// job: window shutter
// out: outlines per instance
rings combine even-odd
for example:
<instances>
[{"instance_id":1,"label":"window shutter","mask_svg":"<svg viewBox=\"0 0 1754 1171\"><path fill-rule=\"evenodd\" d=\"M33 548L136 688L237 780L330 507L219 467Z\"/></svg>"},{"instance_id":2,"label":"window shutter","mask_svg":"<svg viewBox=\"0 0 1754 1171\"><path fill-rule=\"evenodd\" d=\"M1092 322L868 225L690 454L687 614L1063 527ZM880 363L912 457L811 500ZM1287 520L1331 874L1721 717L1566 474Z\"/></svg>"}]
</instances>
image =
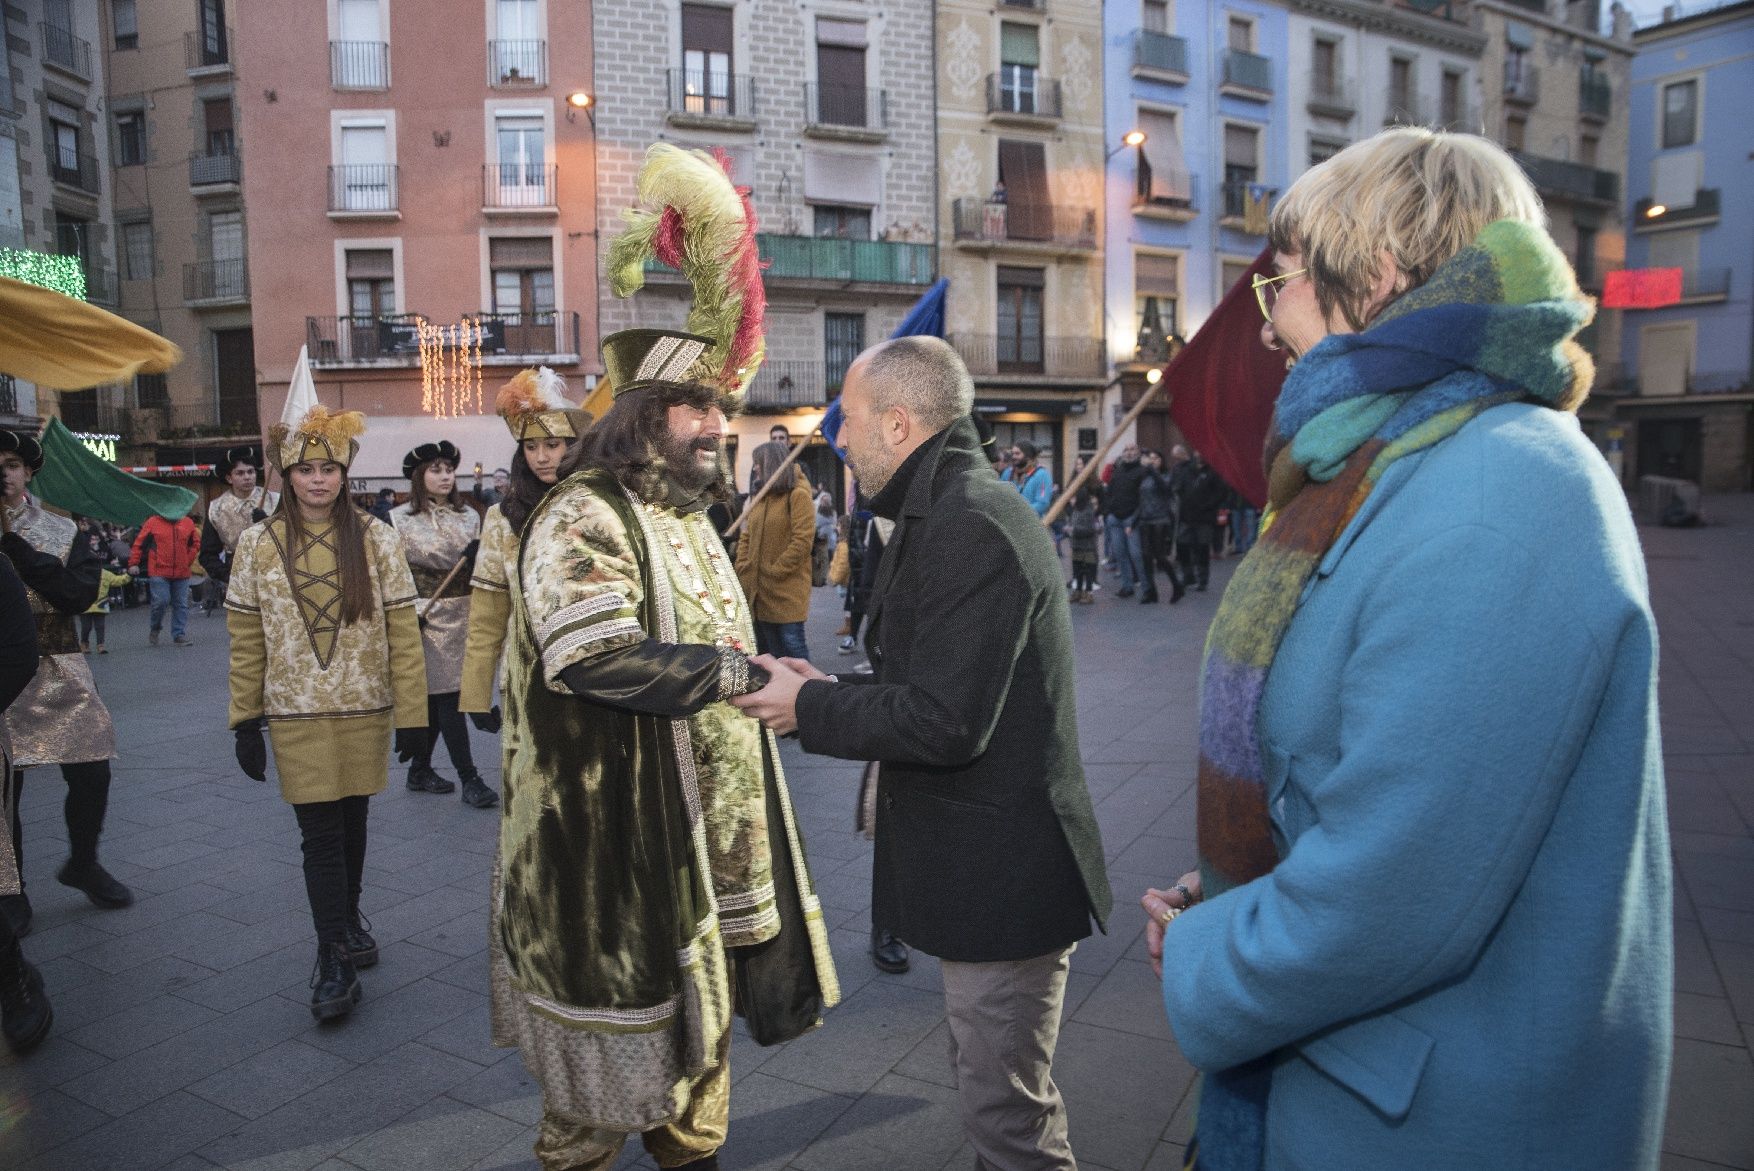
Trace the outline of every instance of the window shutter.
<instances>
[{"instance_id":1,"label":"window shutter","mask_svg":"<svg viewBox=\"0 0 1754 1171\"><path fill-rule=\"evenodd\" d=\"M1231 125L1226 125L1224 133L1225 161L1227 166L1244 167L1252 168L1257 166L1257 158L1256 147L1259 133L1253 128Z\"/></svg>"},{"instance_id":2,"label":"window shutter","mask_svg":"<svg viewBox=\"0 0 1754 1171\"><path fill-rule=\"evenodd\" d=\"M1001 23L1001 62L1006 65L1040 67L1039 30L1033 25L1012 23Z\"/></svg>"},{"instance_id":3,"label":"window shutter","mask_svg":"<svg viewBox=\"0 0 1754 1171\"><path fill-rule=\"evenodd\" d=\"M517 237L489 238L490 269L541 269L552 268L552 238L544 237Z\"/></svg>"},{"instance_id":4,"label":"window shutter","mask_svg":"<svg viewBox=\"0 0 1754 1171\"><path fill-rule=\"evenodd\" d=\"M1179 257L1140 252L1134 255L1136 294L1140 296L1177 297L1179 293Z\"/></svg>"},{"instance_id":5,"label":"window shutter","mask_svg":"<svg viewBox=\"0 0 1754 1171\"><path fill-rule=\"evenodd\" d=\"M683 4L681 18L683 46L685 50L731 54L733 49L733 18L732 9L694 4Z\"/></svg>"},{"instance_id":6,"label":"window shutter","mask_svg":"<svg viewBox=\"0 0 1754 1171\"><path fill-rule=\"evenodd\" d=\"M1029 268L1009 266L998 266L996 277L997 285L1003 287L1022 287L1039 289L1045 287L1045 270L1037 268Z\"/></svg>"},{"instance_id":7,"label":"window shutter","mask_svg":"<svg viewBox=\"0 0 1754 1171\"><path fill-rule=\"evenodd\" d=\"M393 252L387 249L370 249L366 250L347 250L346 255L346 275L349 280L359 279L370 280L394 279Z\"/></svg>"},{"instance_id":8,"label":"window shutter","mask_svg":"<svg viewBox=\"0 0 1754 1171\"><path fill-rule=\"evenodd\" d=\"M1005 185L1008 208L1008 237L1015 239L1049 239L1052 231L1052 206L1049 198L1043 145L1036 143L1025 143L1002 140L999 144L999 165L1001 178Z\"/></svg>"}]
</instances>

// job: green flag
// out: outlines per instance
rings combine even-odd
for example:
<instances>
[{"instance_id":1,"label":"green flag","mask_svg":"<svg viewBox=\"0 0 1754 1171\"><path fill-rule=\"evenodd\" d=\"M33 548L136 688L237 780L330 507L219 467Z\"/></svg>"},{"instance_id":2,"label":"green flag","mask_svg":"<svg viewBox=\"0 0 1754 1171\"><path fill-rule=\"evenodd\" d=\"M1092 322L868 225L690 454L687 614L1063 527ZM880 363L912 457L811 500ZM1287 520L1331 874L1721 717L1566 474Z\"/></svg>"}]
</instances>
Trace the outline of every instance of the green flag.
<instances>
[{"instance_id":1,"label":"green flag","mask_svg":"<svg viewBox=\"0 0 1754 1171\"><path fill-rule=\"evenodd\" d=\"M137 526L154 514L173 521L189 513L198 501L195 493L184 487L142 479L117 468L90 451L57 417L47 423L40 438L45 463L32 479L29 491L41 500L68 512L126 526Z\"/></svg>"}]
</instances>

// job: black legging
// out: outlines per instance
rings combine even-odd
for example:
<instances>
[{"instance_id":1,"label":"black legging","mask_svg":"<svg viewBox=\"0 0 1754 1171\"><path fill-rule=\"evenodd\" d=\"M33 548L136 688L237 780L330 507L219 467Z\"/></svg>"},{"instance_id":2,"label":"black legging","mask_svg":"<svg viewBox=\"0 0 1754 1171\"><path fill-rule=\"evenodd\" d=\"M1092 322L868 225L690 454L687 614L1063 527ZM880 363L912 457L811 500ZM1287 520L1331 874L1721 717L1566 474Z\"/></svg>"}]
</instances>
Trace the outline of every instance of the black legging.
<instances>
[{"instance_id":1,"label":"black legging","mask_svg":"<svg viewBox=\"0 0 1754 1171\"><path fill-rule=\"evenodd\" d=\"M1214 526L1206 523L1190 523L1182 525L1181 540L1178 551L1184 581L1189 584L1206 584L1209 578L1209 569Z\"/></svg>"},{"instance_id":2,"label":"black legging","mask_svg":"<svg viewBox=\"0 0 1754 1171\"><path fill-rule=\"evenodd\" d=\"M1170 557L1171 525L1168 521L1143 523L1138 526L1145 595L1156 595L1154 569L1161 569L1169 576L1172 593L1182 589L1182 583L1174 560Z\"/></svg>"},{"instance_id":3,"label":"black legging","mask_svg":"<svg viewBox=\"0 0 1754 1171\"><path fill-rule=\"evenodd\" d=\"M295 804L293 808L301 831L305 883L317 938L320 943L345 942L347 927L358 910L367 840L368 796L353 796L333 801Z\"/></svg>"},{"instance_id":4,"label":"black legging","mask_svg":"<svg viewBox=\"0 0 1754 1171\"><path fill-rule=\"evenodd\" d=\"M76 870L97 863L97 848L105 817L111 776L109 760L64 764L60 766L67 788L64 804L64 815L70 847L70 861ZM25 770L14 769L11 781L11 802L13 813L11 835L22 881L24 858L20 800Z\"/></svg>"},{"instance_id":5,"label":"black legging","mask_svg":"<svg viewBox=\"0 0 1754 1171\"><path fill-rule=\"evenodd\" d=\"M428 731L426 752L416 762L430 767L433 752L441 735L453 766L460 771L475 771L466 718L459 710L459 692L428 695Z\"/></svg>"}]
</instances>

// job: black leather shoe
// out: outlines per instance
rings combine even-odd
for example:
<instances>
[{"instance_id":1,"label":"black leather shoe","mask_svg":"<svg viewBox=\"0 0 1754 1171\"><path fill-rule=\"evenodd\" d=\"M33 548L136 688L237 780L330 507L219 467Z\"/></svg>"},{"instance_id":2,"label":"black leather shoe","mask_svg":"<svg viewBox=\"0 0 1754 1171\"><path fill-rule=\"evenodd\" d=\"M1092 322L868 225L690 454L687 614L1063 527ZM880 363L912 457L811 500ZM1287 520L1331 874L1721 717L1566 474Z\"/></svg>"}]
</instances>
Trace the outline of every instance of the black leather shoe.
<instances>
[{"instance_id":1,"label":"black leather shoe","mask_svg":"<svg viewBox=\"0 0 1754 1171\"><path fill-rule=\"evenodd\" d=\"M15 895L0 896L0 913L6 917L16 937L21 938L29 934L33 916L33 910L27 894L22 892Z\"/></svg>"},{"instance_id":2,"label":"black leather shoe","mask_svg":"<svg viewBox=\"0 0 1754 1171\"><path fill-rule=\"evenodd\" d=\"M672 1171L719 1171L719 1163L717 1159L717 1152L678 1166Z\"/></svg>"},{"instance_id":3,"label":"black leather shoe","mask_svg":"<svg viewBox=\"0 0 1754 1171\"><path fill-rule=\"evenodd\" d=\"M1159 597L1155 590L1143 594L1139 599L1140 604L1155 604L1159 602Z\"/></svg>"},{"instance_id":4,"label":"black leather shoe","mask_svg":"<svg viewBox=\"0 0 1754 1171\"><path fill-rule=\"evenodd\" d=\"M887 930L873 927L870 952L876 968L887 973L897 974L906 972L910 965L908 947Z\"/></svg>"},{"instance_id":5,"label":"black leather shoe","mask_svg":"<svg viewBox=\"0 0 1754 1171\"><path fill-rule=\"evenodd\" d=\"M346 1016L362 998L362 988L346 943L320 943L316 962L310 982L313 991L310 1006L311 1014L320 1021Z\"/></svg>"},{"instance_id":6,"label":"black leather shoe","mask_svg":"<svg viewBox=\"0 0 1754 1171\"><path fill-rule=\"evenodd\" d=\"M447 794L455 791L455 784L434 770L429 763L415 762L409 766L406 783L409 790L417 792L421 791L438 794Z\"/></svg>"},{"instance_id":7,"label":"black leather shoe","mask_svg":"<svg viewBox=\"0 0 1754 1171\"><path fill-rule=\"evenodd\" d=\"M459 769L459 776L462 782L461 801L467 805L481 809L491 809L499 806L499 796L485 782L476 769Z\"/></svg>"},{"instance_id":8,"label":"black leather shoe","mask_svg":"<svg viewBox=\"0 0 1754 1171\"><path fill-rule=\"evenodd\" d=\"M1135 591L1130 587L1124 587L1115 595L1120 598L1129 598L1133 596Z\"/></svg>"},{"instance_id":9,"label":"black leather shoe","mask_svg":"<svg viewBox=\"0 0 1754 1171\"><path fill-rule=\"evenodd\" d=\"M118 909L133 904L134 897L129 889L106 871L100 864L93 862L89 866L76 868L72 862L67 862L57 873L57 880L62 884L82 891L94 905L107 909Z\"/></svg>"},{"instance_id":10,"label":"black leather shoe","mask_svg":"<svg viewBox=\"0 0 1754 1171\"><path fill-rule=\"evenodd\" d=\"M52 1008L46 996L40 972L24 958L16 941L0 955L0 1030L9 1048L15 1053L21 1055L36 1047L48 1035L53 1019Z\"/></svg>"},{"instance_id":11,"label":"black leather shoe","mask_svg":"<svg viewBox=\"0 0 1754 1171\"><path fill-rule=\"evenodd\" d=\"M347 949L354 966L361 969L373 966L379 961L378 943L370 933L370 922L356 911L346 929Z\"/></svg>"}]
</instances>

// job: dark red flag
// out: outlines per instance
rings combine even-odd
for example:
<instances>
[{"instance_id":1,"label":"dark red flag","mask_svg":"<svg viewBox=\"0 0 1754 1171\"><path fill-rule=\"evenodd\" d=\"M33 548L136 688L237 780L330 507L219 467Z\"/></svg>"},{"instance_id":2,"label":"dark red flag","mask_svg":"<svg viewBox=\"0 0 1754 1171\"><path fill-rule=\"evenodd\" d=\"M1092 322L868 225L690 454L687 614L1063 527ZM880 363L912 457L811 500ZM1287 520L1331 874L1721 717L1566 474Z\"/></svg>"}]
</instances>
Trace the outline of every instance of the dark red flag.
<instances>
[{"instance_id":1,"label":"dark red flag","mask_svg":"<svg viewBox=\"0 0 1754 1171\"><path fill-rule=\"evenodd\" d=\"M1286 352L1267 350L1261 341L1262 318L1251 282L1256 273L1272 274L1271 247L1263 251L1165 371L1165 390L1170 396L1170 413L1189 443L1200 452L1223 479L1257 507L1263 507L1268 496L1263 451L1274 407L1286 372Z\"/></svg>"},{"instance_id":2,"label":"dark red flag","mask_svg":"<svg viewBox=\"0 0 1754 1171\"><path fill-rule=\"evenodd\" d=\"M1600 304L1602 308L1636 309L1660 308L1678 303L1683 295L1684 269L1676 267L1617 270L1606 273Z\"/></svg>"}]
</instances>

